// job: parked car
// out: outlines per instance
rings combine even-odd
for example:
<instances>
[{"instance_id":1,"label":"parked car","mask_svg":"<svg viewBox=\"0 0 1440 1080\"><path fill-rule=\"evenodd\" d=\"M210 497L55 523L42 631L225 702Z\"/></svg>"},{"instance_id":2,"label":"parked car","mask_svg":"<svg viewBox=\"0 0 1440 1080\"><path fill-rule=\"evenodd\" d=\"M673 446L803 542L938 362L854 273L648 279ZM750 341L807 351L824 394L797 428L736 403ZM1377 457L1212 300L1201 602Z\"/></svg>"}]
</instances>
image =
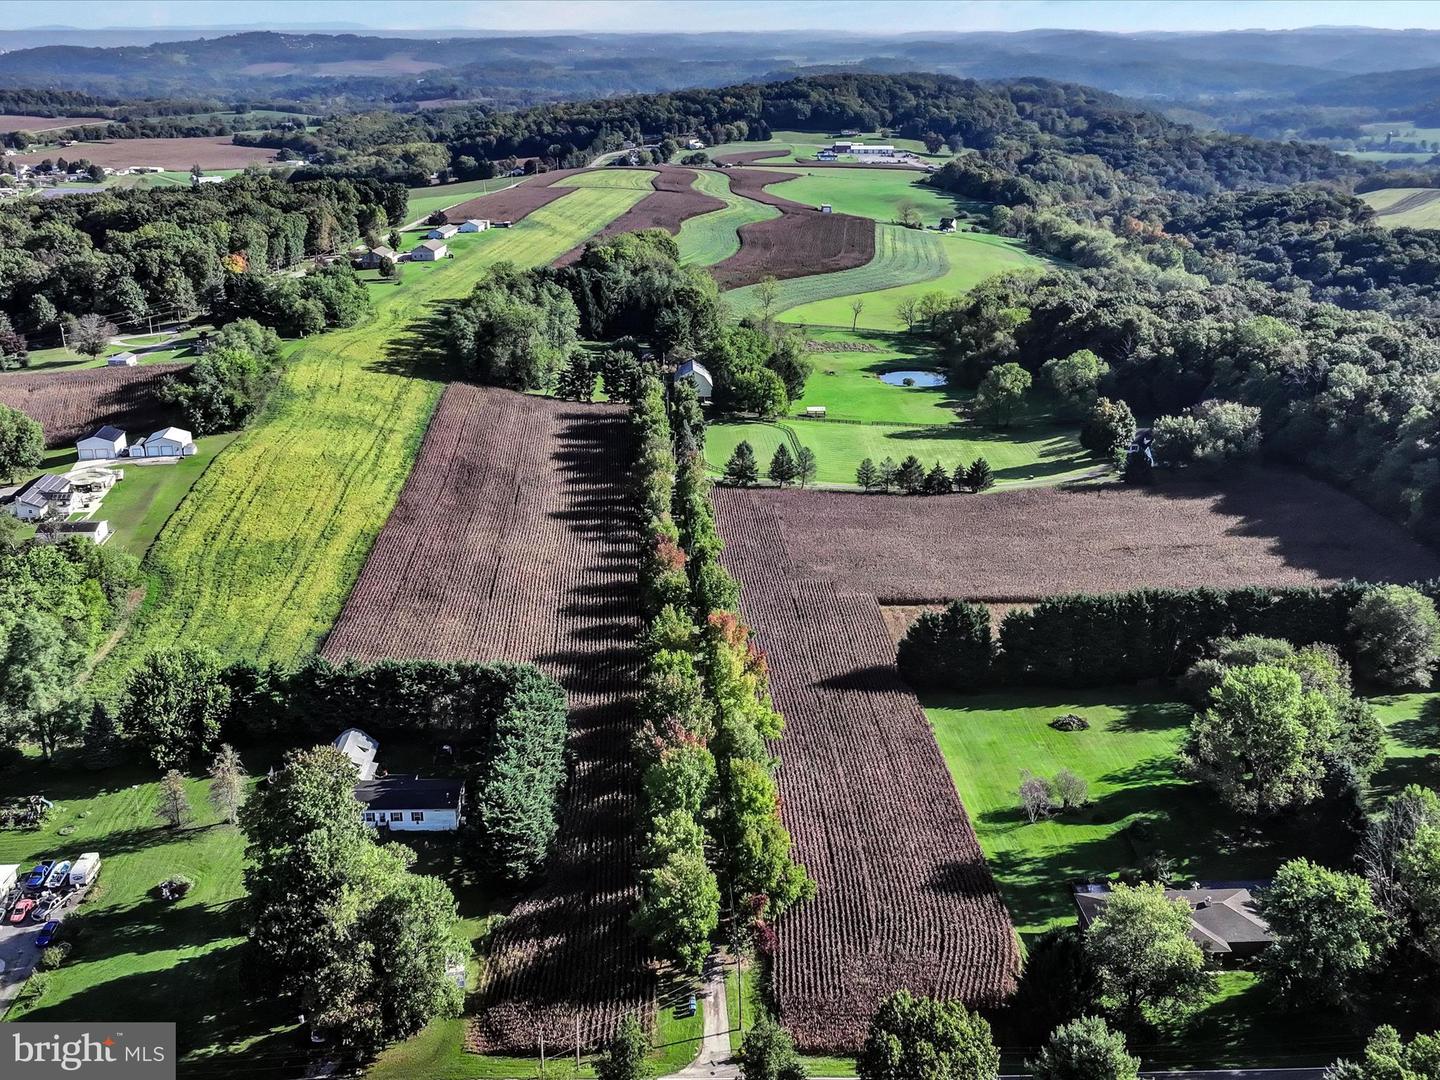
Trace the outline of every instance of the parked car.
<instances>
[{"instance_id":1,"label":"parked car","mask_svg":"<svg viewBox=\"0 0 1440 1080\"><path fill-rule=\"evenodd\" d=\"M36 865L24 882L25 888L42 888L53 866L53 861L45 861Z\"/></svg>"},{"instance_id":2,"label":"parked car","mask_svg":"<svg viewBox=\"0 0 1440 1080\"><path fill-rule=\"evenodd\" d=\"M13 924L21 924L36 904L36 900L26 897L17 902L10 915L9 921Z\"/></svg>"},{"instance_id":3,"label":"parked car","mask_svg":"<svg viewBox=\"0 0 1440 1080\"><path fill-rule=\"evenodd\" d=\"M52 889L57 889L66 885L69 879L71 864L70 860L63 860L54 865L45 882L45 887Z\"/></svg>"},{"instance_id":4,"label":"parked car","mask_svg":"<svg viewBox=\"0 0 1440 1080\"><path fill-rule=\"evenodd\" d=\"M43 925L35 940L36 946L42 948L49 946L54 942L58 934L61 923L57 920L50 920Z\"/></svg>"},{"instance_id":5,"label":"parked car","mask_svg":"<svg viewBox=\"0 0 1440 1080\"><path fill-rule=\"evenodd\" d=\"M39 900L32 915L32 919L39 921L47 919L58 909L63 905L64 898L60 896L53 896Z\"/></svg>"}]
</instances>

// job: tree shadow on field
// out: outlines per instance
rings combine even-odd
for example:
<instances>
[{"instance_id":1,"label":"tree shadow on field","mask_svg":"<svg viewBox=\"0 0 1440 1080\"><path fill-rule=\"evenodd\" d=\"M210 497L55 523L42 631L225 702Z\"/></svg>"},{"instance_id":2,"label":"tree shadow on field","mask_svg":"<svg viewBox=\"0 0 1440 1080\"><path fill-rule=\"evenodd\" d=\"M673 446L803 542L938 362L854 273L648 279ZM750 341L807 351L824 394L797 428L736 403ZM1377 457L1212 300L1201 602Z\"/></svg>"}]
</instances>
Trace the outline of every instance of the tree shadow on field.
<instances>
[{"instance_id":1,"label":"tree shadow on field","mask_svg":"<svg viewBox=\"0 0 1440 1080\"><path fill-rule=\"evenodd\" d=\"M463 367L451 359L445 340L445 332L460 301L446 300L428 304L424 317L412 321L386 341L383 355L367 363L368 370L391 374L445 381L463 377Z\"/></svg>"}]
</instances>

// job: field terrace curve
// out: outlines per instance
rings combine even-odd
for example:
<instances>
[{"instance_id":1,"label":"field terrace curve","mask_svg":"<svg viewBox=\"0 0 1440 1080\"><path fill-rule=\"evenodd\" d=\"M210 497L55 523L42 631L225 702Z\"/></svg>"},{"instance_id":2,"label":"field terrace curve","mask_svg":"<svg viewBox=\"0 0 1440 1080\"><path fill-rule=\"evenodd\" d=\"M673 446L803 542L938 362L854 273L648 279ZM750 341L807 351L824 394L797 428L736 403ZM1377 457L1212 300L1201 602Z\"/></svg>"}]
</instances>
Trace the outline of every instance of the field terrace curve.
<instances>
[{"instance_id":1,"label":"field terrace curve","mask_svg":"<svg viewBox=\"0 0 1440 1080\"><path fill-rule=\"evenodd\" d=\"M639 898L631 846L638 778L628 762L641 625L636 587L639 541L614 455L628 440L626 411L620 406L565 402L458 383L447 387L428 429L419 457L322 652L330 660L426 659L534 662L564 685L570 704L569 777L555 849L539 886L514 908L491 939L483 1007L470 1025L466 1046L475 1051L530 1053L541 1036L548 1047L573 1047L578 1024L583 1046L594 1047L610 1037L622 1017L651 1003L655 990L629 922Z\"/></svg>"},{"instance_id":2,"label":"field terrace curve","mask_svg":"<svg viewBox=\"0 0 1440 1080\"><path fill-rule=\"evenodd\" d=\"M553 262L556 267L569 265L579 259L588 243L625 233L660 227L675 236L687 219L726 208L727 202L694 189L697 175L693 169L660 166L655 169L651 181L654 191L583 244L577 246Z\"/></svg>"},{"instance_id":3,"label":"field terrace curve","mask_svg":"<svg viewBox=\"0 0 1440 1080\"><path fill-rule=\"evenodd\" d=\"M990 1006L1010 991L1017 964L1014 930L925 714L894 666L894 646L880 602L936 602L948 599L1037 599L1048 594L1155 586L1328 584L1350 578L1409 581L1440 575L1440 557L1349 496L1299 475L1258 469L1221 488L1181 483L1150 490L1120 487L1069 490L1046 488L929 498L791 490L718 488L714 494L726 565L741 584L742 607L769 659L774 700L786 718L779 773L783 820L794 836L796 855L818 882L817 897L780 921L772 984L782 1020L807 1050L856 1050L877 1004L898 987Z\"/></svg>"}]
</instances>

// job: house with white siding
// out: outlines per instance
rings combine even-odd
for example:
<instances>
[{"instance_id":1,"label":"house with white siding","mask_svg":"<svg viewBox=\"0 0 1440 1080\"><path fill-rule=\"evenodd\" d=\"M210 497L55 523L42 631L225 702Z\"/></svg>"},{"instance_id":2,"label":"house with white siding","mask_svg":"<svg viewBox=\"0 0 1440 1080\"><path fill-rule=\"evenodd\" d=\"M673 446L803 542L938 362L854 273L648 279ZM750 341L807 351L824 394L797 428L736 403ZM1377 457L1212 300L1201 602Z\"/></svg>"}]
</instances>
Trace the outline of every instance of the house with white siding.
<instances>
[{"instance_id":1,"label":"house with white siding","mask_svg":"<svg viewBox=\"0 0 1440 1080\"><path fill-rule=\"evenodd\" d=\"M449 253L447 244L438 239L429 239L418 245L411 253L411 260L416 261L436 261L447 257Z\"/></svg>"},{"instance_id":2,"label":"house with white siding","mask_svg":"<svg viewBox=\"0 0 1440 1080\"><path fill-rule=\"evenodd\" d=\"M362 819L367 826L394 831L454 831L461 825L463 804L463 781L459 779L397 776L384 776L357 784L354 797L362 804Z\"/></svg>"},{"instance_id":3,"label":"house with white siding","mask_svg":"<svg viewBox=\"0 0 1440 1080\"><path fill-rule=\"evenodd\" d=\"M467 219L458 226L458 233L475 233L485 231L490 228L490 221L485 219Z\"/></svg>"}]
</instances>

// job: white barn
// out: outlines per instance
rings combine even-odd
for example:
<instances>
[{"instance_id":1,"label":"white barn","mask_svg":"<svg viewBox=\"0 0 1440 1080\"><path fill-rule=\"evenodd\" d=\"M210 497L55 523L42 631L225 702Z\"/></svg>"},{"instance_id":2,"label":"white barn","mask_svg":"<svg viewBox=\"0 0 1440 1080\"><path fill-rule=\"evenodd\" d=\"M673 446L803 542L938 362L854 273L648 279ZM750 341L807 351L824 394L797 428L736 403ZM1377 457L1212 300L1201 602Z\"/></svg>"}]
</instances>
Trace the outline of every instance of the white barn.
<instances>
[{"instance_id":1,"label":"white barn","mask_svg":"<svg viewBox=\"0 0 1440 1080\"><path fill-rule=\"evenodd\" d=\"M713 378L707 368L699 362L692 360L687 360L678 366L674 376L674 382L678 383L683 380L689 380L695 388L697 396L702 400L709 399L713 396L714 386Z\"/></svg>"},{"instance_id":2,"label":"white barn","mask_svg":"<svg viewBox=\"0 0 1440 1080\"><path fill-rule=\"evenodd\" d=\"M76 443L78 460L109 460L125 456L128 448L126 434L123 430L107 424Z\"/></svg>"},{"instance_id":3,"label":"white barn","mask_svg":"<svg viewBox=\"0 0 1440 1080\"><path fill-rule=\"evenodd\" d=\"M198 450L189 431L172 426L159 430L138 441L130 448L129 457L181 457L194 455Z\"/></svg>"},{"instance_id":4,"label":"white barn","mask_svg":"<svg viewBox=\"0 0 1440 1080\"><path fill-rule=\"evenodd\" d=\"M468 219L460 224L457 231L460 233L475 233L485 231L490 228L490 221L485 219Z\"/></svg>"},{"instance_id":5,"label":"white barn","mask_svg":"<svg viewBox=\"0 0 1440 1080\"><path fill-rule=\"evenodd\" d=\"M377 771L375 761L378 750L378 742L358 728L349 728L337 737L332 744L349 758L356 767L361 781L369 781L374 779Z\"/></svg>"},{"instance_id":6,"label":"white barn","mask_svg":"<svg viewBox=\"0 0 1440 1080\"><path fill-rule=\"evenodd\" d=\"M411 260L416 261L434 261L448 257L448 247L443 241L436 239L429 239L420 244L411 252Z\"/></svg>"},{"instance_id":7,"label":"white barn","mask_svg":"<svg viewBox=\"0 0 1440 1080\"><path fill-rule=\"evenodd\" d=\"M394 831L455 831L462 821L463 783L460 779L435 779L395 776L364 781L355 787L355 797L362 805L362 821L372 828L384 828Z\"/></svg>"},{"instance_id":8,"label":"white barn","mask_svg":"<svg viewBox=\"0 0 1440 1080\"><path fill-rule=\"evenodd\" d=\"M444 224L433 228L426 234L428 239L435 240L443 240L448 239L460 231L458 226L449 224Z\"/></svg>"}]
</instances>

